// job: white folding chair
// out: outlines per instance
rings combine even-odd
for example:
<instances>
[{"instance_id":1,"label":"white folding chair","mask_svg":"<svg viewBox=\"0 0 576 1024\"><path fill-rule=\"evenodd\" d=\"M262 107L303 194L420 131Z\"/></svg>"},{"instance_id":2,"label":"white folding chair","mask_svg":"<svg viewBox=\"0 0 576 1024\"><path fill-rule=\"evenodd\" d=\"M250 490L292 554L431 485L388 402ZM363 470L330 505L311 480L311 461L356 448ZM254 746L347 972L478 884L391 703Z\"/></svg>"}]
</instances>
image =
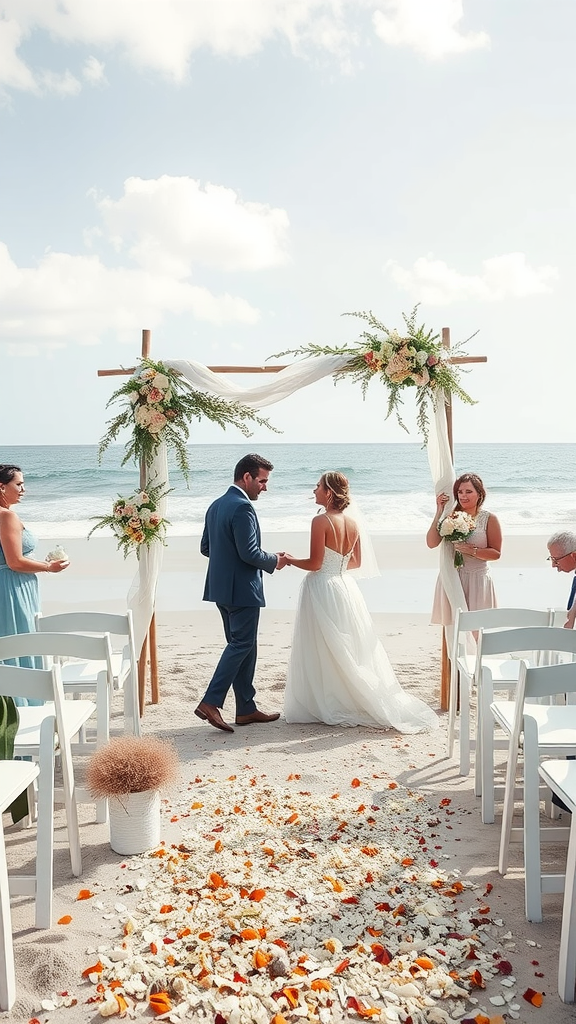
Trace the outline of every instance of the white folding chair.
<instances>
[{"instance_id":1,"label":"white folding chair","mask_svg":"<svg viewBox=\"0 0 576 1024\"><path fill-rule=\"evenodd\" d=\"M494 680L485 660L505 654L527 655L524 659L532 666L551 664L557 660L558 652L567 652L571 655L576 652L576 632L550 626L542 627L499 630L479 633L477 657L478 729L476 793L481 796L481 813L483 823L493 823L495 810L494 751L496 744L494 737L494 724L501 724L491 710L495 689L508 688L515 691L518 680ZM519 673L521 660L508 662L515 666L514 675ZM514 701L497 701L498 705L506 704L514 708Z\"/></svg>"},{"instance_id":2,"label":"white folding chair","mask_svg":"<svg viewBox=\"0 0 576 1024\"><path fill-rule=\"evenodd\" d=\"M138 689L138 673L134 639L132 612L128 610L126 614L86 611L62 613L45 616L38 614L35 619L37 632L47 632L109 634L112 642L112 681L110 699L115 691L123 693L124 734L140 736L140 719ZM95 692L103 667L93 660L86 660L62 665L62 676L65 692Z\"/></svg>"},{"instance_id":3,"label":"white folding chair","mask_svg":"<svg viewBox=\"0 0 576 1024\"><path fill-rule=\"evenodd\" d=\"M95 684L96 712L96 735L94 740L87 740L84 727L80 729L81 739L71 745L72 753L79 755L88 755L108 742L110 734L110 696L113 671L110 639L108 633L98 636L73 633L26 633L0 638L0 661L26 656L44 658L44 667L49 667L52 659L71 658L81 659L80 664L90 663L100 667ZM106 800L96 801L96 821L106 823L108 810ZM77 803L94 803L86 790L77 789Z\"/></svg>"},{"instance_id":4,"label":"white folding chair","mask_svg":"<svg viewBox=\"0 0 576 1024\"><path fill-rule=\"evenodd\" d=\"M9 1011L15 1002L16 993L13 946L9 897L10 889L3 831L0 827L0 1010ZM32 786L39 773L39 765L27 762L0 761L0 815L4 813L16 798ZM40 846L36 857L40 855Z\"/></svg>"},{"instance_id":5,"label":"white folding chair","mask_svg":"<svg viewBox=\"0 0 576 1024\"><path fill-rule=\"evenodd\" d=\"M567 838L566 828L549 827L541 831L539 816L540 807L539 766L541 757L563 757L576 754L576 704L567 705L535 703L556 695L576 693L576 662L529 668L527 662L522 661L515 702L497 701L492 703L491 710L497 722L510 736L507 766L499 857L499 872L505 875L508 865L509 844L514 839L522 839L524 844L526 917L532 921L542 921L542 892L556 891L554 877L541 874L540 841L556 841ZM523 829L512 828L514 809L517 766L520 750L523 754ZM570 636L572 631L559 629L553 631Z\"/></svg>"},{"instance_id":6,"label":"white folding chair","mask_svg":"<svg viewBox=\"0 0 576 1024\"><path fill-rule=\"evenodd\" d=\"M479 723L477 718L476 739L471 739L470 716L471 693L476 669L476 646L471 635L482 630L500 629L525 626L546 626L550 624L550 611L516 608L496 608L473 611L456 610L450 656L451 667L448 724L448 755L452 757L454 745L458 704L460 705L459 746L460 775L468 775L470 771L470 754L473 749L478 760L477 746L479 734ZM519 663L507 658L492 658L485 668L489 672L495 688L509 688L516 683Z\"/></svg>"},{"instance_id":7,"label":"white folding chair","mask_svg":"<svg viewBox=\"0 0 576 1024\"><path fill-rule=\"evenodd\" d=\"M31 757L39 761L40 773L38 781L37 814L41 856L37 865L38 891L36 910L37 927L51 927L52 855L50 851L49 886L46 881L48 859L44 850L53 848L54 769L56 756L60 758L63 781L62 795L65 808L72 872L76 876L81 875L82 865L77 809L77 797L72 759L71 740L97 709L92 701L65 701L59 667L55 664L49 669L30 669L0 664L0 694L15 698L22 697L44 702L40 705L19 707L19 725L14 744L14 757ZM0 645L10 638L0 638ZM49 907L46 896L47 890L49 894Z\"/></svg>"},{"instance_id":8,"label":"white folding chair","mask_svg":"<svg viewBox=\"0 0 576 1024\"><path fill-rule=\"evenodd\" d=\"M568 808L572 816L565 876L560 876L564 883L564 895L558 971L558 988L560 999L568 1004L575 1001L576 977L576 763L572 761L548 760L540 766L539 773L544 782L563 802Z\"/></svg>"}]
</instances>

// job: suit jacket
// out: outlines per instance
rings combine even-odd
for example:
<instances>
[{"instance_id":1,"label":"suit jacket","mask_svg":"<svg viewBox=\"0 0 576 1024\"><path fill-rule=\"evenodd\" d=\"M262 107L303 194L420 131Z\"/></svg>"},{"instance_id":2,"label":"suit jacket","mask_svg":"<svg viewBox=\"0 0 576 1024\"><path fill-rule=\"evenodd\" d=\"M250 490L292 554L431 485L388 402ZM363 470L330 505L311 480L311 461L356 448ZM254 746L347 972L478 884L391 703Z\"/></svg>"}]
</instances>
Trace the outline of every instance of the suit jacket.
<instances>
[{"instance_id":1,"label":"suit jacket","mask_svg":"<svg viewBox=\"0 0 576 1024\"><path fill-rule=\"evenodd\" d=\"M262 570L272 573L276 567L277 555L263 551L260 546L261 540L260 530L256 514L250 499L237 486L231 486L225 494L212 503L206 514L204 530L200 547L201 553L209 558L203 600L238 607L265 606L263 589Z\"/></svg>"}]
</instances>

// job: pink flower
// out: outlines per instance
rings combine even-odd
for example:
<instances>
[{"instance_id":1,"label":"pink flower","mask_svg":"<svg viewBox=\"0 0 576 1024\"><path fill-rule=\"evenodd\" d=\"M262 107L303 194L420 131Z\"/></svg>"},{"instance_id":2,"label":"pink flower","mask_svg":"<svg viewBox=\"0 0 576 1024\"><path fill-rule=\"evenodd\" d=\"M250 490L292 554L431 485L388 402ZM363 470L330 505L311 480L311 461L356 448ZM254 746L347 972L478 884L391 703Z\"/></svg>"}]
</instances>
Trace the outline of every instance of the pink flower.
<instances>
[{"instance_id":1,"label":"pink flower","mask_svg":"<svg viewBox=\"0 0 576 1024\"><path fill-rule=\"evenodd\" d=\"M161 401L164 397L164 393L158 389L150 386L147 397L147 402L150 404L155 404Z\"/></svg>"},{"instance_id":2,"label":"pink flower","mask_svg":"<svg viewBox=\"0 0 576 1024\"><path fill-rule=\"evenodd\" d=\"M393 383L402 383L407 377L411 376L412 370L411 361L406 346L404 346L394 354L390 359L385 369L386 374Z\"/></svg>"},{"instance_id":3,"label":"pink flower","mask_svg":"<svg viewBox=\"0 0 576 1024\"><path fill-rule=\"evenodd\" d=\"M149 520L149 524L154 527L158 526L161 522L161 517L158 513L154 513L150 516Z\"/></svg>"},{"instance_id":4,"label":"pink flower","mask_svg":"<svg viewBox=\"0 0 576 1024\"><path fill-rule=\"evenodd\" d=\"M433 354L430 354L426 360L426 364L431 367L436 365L440 360L438 359L440 358Z\"/></svg>"}]
</instances>

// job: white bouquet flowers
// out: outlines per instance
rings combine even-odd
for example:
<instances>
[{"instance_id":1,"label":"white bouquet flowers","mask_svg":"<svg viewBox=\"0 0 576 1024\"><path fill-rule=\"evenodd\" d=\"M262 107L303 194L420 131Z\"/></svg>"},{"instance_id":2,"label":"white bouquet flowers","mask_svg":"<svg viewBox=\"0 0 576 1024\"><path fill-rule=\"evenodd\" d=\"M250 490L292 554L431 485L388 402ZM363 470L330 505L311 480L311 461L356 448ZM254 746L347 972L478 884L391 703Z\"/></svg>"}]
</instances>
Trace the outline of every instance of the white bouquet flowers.
<instances>
[{"instance_id":1,"label":"white bouquet flowers","mask_svg":"<svg viewBox=\"0 0 576 1024\"><path fill-rule=\"evenodd\" d=\"M465 542L474 530L476 525L475 518L468 513L461 510L454 510L443 518L438 526L438 530L442 538L452 543L459 542ZM463 556L460 552L456 551L454 557L454 566L458 567L464 564Z\"/></svg>"},{"instance_id":2,"label":"white bouquet flowers","mask_svg":"<svg viewBox=\"0 0 576 1024\"><path fill-rule=\"evenodd\" d=\"M48 552L45 560L48 562L53 561L68 560L68 556L66 552L63 547L59 544L57 544L54 549Z\"/></svg>"}]
</instances>

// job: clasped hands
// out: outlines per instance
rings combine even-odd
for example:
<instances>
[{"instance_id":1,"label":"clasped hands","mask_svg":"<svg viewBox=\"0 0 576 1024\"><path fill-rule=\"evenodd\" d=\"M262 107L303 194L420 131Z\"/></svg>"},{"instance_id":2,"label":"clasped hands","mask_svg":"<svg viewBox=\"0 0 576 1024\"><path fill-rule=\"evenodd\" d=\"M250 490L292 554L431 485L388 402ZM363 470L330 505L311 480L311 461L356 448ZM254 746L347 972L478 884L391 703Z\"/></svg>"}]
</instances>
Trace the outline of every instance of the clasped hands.
<instances>
[{"instance_id":1,"label":"clasped hands","mask_svg":"<svg viewBox=\"0 0 576 1024\"><path fill-rule=\"evenodd\" d=\"M280 570L286 566L291 564L290 559L294 557L285 552L277 552L276 554L278 559L276 567L277 570Z\"/></svg>"}]
</instances>

